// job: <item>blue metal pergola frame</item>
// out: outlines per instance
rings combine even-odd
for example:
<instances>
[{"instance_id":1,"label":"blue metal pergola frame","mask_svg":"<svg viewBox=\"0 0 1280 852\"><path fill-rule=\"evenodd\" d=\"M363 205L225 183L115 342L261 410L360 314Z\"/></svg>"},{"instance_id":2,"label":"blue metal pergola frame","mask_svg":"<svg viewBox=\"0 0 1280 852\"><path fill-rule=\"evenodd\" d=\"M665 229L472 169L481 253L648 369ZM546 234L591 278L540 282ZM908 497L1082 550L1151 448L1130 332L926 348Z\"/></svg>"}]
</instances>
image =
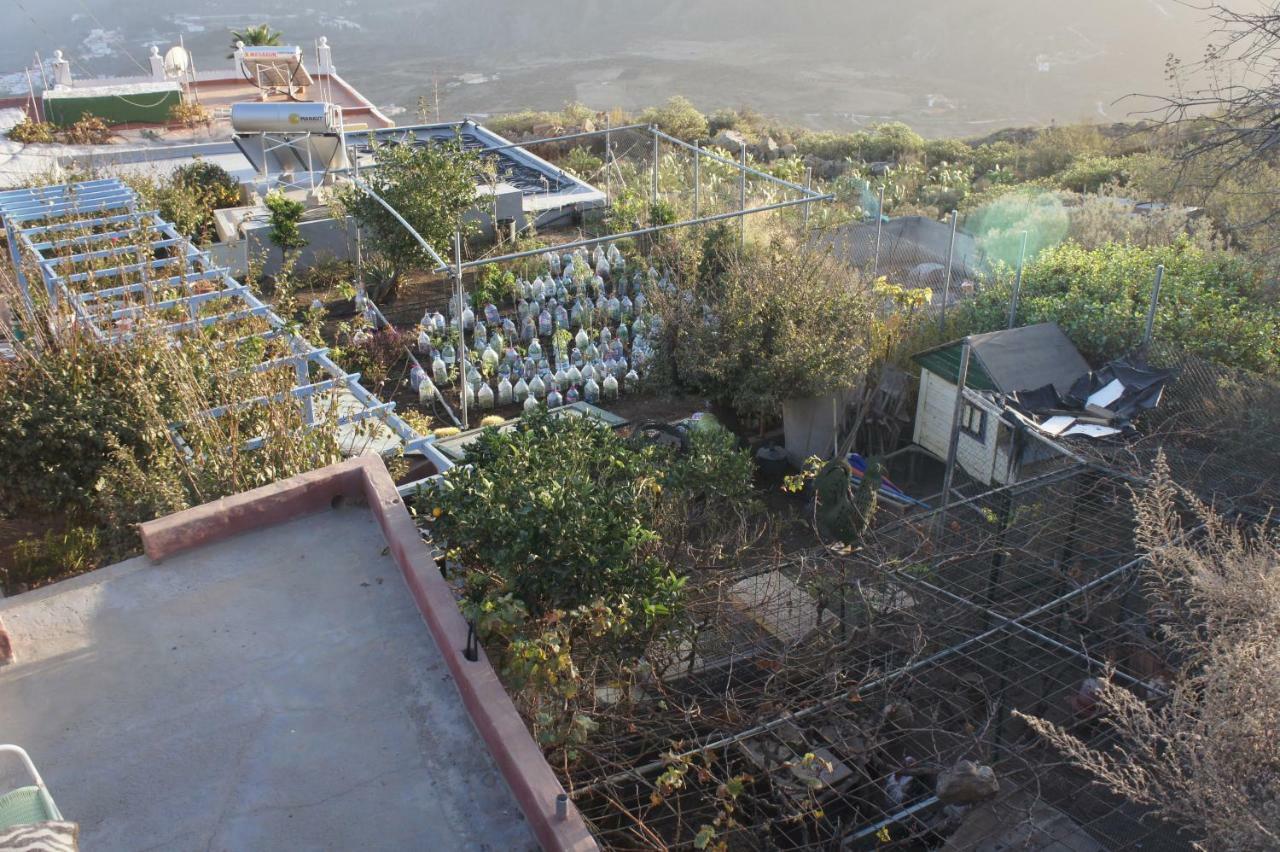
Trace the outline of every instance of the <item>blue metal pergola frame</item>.
<instances>
[{"instance_id":1,"label":"blue metal pergola frame","mask_svg":"<svg viewBox=\"0 0 1280 852\"><path fill-rule=\"evenodd\" d=\"M313 396L345 388L363 407L331 421L340 426L376 417L401 439L404 454L422 453L441 471L453 466L451 460L433 446L434 437L421 435L394 412L395 402L383 402L358 383L360 375L346 372L328 356L328 349L316 347L290 329L284 320L246 286L235 279L154 210L141 209L138 193L117 178L81 182L0 192L0 210L15 274L30 312L37 308L23 260L38 268L48 302L54 308L65 302L73 311L76 322L98 338L116 344L133 338L132 320L160 311L184 308L188 319L163 325L160 329L170 335L256 316L264 319L271 328L236 340L287 338L291 354L256 365L258 371L293 364L297 382L288 394L300 402L307 428L318 427ZM283 398L280 394L212 408L196 416L211 418ZM235 308L212 316L199 316L200 306L226 300ZM101 270L68 273L76 264L115 261ZM310 375L313 364L329 378L313 382ZM119 304L127 296L141 297L141 304ZM244 445L251 449L261 446L264 439L256 438ZM176 290L184 295L157 298Z\"/></svg>"}]
</instances>

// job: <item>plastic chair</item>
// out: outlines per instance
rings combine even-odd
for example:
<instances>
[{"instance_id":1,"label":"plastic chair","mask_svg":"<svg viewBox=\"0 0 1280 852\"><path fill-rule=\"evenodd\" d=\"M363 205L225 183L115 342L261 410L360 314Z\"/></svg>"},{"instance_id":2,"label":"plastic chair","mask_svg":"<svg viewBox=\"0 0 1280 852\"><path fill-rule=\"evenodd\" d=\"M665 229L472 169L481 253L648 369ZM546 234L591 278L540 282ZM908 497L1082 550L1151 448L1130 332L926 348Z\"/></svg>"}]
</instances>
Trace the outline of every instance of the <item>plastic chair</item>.
<instances>
[{"instance_id":1,"label":"plastic chair","mask_svg":"<svg viewBox=\"0 0 1280 852\"><path fill-rule=\"evenodd\" d=\"M15 745L0 744L0 753L16 753L34 782L34 785L19 788L0 796L0 830L13 826L50 821L62 821L63 817L54 802L36 768L25 750Z\"/></svg>"}]
</instances>

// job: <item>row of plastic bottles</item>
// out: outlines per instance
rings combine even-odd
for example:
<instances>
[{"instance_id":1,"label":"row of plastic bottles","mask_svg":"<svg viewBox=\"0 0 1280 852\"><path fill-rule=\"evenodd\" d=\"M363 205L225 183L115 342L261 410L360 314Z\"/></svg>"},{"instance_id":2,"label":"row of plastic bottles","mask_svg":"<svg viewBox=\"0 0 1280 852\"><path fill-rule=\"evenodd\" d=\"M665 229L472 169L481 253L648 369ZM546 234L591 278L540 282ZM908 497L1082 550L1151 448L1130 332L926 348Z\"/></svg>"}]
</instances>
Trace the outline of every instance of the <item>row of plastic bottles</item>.
<instances>
[{"instance_id":1,"label":"row of plastic bottles","mask_svg":"<svg viewBox=\"0 0 1280 852\"><path fill-rule=\"evenodd\" d=\"M594 373L585 377L579 376L579 381L563 381L556 376L548 376L546 381L541 375L536 375L529 382L521 375L513 384L509 376L501 376L496 387L477 375L463 385L468 406L488 410L498 405L524 404L525 408L544 400L552 407L581 400L591 403L618 399L625 387L632 387L641 380L634 369L627 372L622 380L612 374L605 374L602 381L597 381ZM418 392L420 403L428 403L437 394L437 386L419 366L411 370L410 379Z\"/></svg>"},{"instance_id":2,"label":"row of plastic bottles","mask_svg":"<svg viewBox=\"0 0 1280 852\"><path fill-rule=\"evenodd\" d=\"M597 247L589 261L582 249L568 255L544 254L547 269L532 281L519 280L514 316L504 316L495 304L487 304L478 317L469 297L464 297L461 326L471 336L463 389L468 405L485 410L514 403L528 407L544 402L552 407L582 400L592 402L616 399L624 390L635 386L653 353L648 337L662 330L659 318L646 314L645 283L669 288L669 278L650 267L631 276L636 298L629 297L625 262L615 246ZM456 302L450 300L447 318L438 311L423 315L416 345L424 360L410 372L410 380L424 402L432 398L460 360L455 346L458 326ZM577 331L566 345L554 346L540 338L551 338L561 329Z\"/></svg>"},{"instance_id":3,"label":"row of plastic bottles","mask_svg":"<svg viewBox=\"0 0 1280 852\"><path fill-rule=\"evenodd\" d=\"M593 269L598 276L606 276L625 269L625 260L621 253L613 243L609 243L606 249L596 244L589 261L584 250L580 248L571 253L560 255L554 252L546 252L542 256L548 267L555 275L572 274L575 269Z\"/></svg>"}]
</instances>

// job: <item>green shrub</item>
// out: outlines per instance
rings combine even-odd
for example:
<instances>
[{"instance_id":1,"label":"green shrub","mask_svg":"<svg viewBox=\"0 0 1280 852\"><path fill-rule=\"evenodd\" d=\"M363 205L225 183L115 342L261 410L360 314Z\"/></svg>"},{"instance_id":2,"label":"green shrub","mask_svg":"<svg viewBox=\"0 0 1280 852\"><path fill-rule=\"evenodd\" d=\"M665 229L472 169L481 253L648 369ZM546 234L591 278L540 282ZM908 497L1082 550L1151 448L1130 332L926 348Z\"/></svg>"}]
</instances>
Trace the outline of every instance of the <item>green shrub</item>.
<instances>
[{"instance_id":1,"label":"green shrub","mask_svg":"<svg viewBox=\"0 0 1280 852\"><path fill-rule=\"evenodd\" d=\"M1166 266L1153 337L1220 364L1273 375L1280 372L1280 322L1255 269L1245 260L1227 253L1199 249L1183 238L1173 245L1149 247L1112 243L1091 251L1070 242L1043 250L1025 269L1018 316L1019 324L1053 321L1059 323L1090 363L1096 365L1131 352L1141 343L1157 263ZM955 334L994 330L1006 326L1010 292L1007 283L986 288L955 311Z\"/></svg>"},{"instance_id":2,"label":"green shrub","mask_svg":"<svg viewBox=\"0 0 1280 852\"><path fill-rule=\"evenodd\" d=\"M661 199L649 205L649 226L655 226L672 224L679 221L679 213L674 203L665 199Z\"/></svg>"},{"instance_id":3,"label":"green shrub","mask_svg":"<svg viewBox=\"0 0 1280 852\"><path fill-rule=\"evenodd\" d=\"M142 178L131 178L129 182L147 205L156 207L162 217L172 222L179 233L190 237L199 243L209 243L215 238L214 211L240 205L241 199L239 183L219 164L197 160L175 170L168 178L158 181Z\"/></svg>"},{"instance_id":4,"label":"green shrub","mask_svg":"<svg viewBox=\"0 0 1280 852\"><path fill-rule=\"evenodd\" d=\"M1031 178L1048 177L1064 171L1079 157L1105 153L1106 144L1097 127L1090 125L1051 126L1037 134L1026 147L1026 158L1025 177Z\"/></svg>"},{"instance_id":5,"label":"green shrub","mask_svg":"<svg viewBox=\"0 0 1280 852\"><path fill-rule=\"evenodd\" d=\"M480 268L473 285L472 294L474 304L481 309L487 304L492 303L499 305L516 298L518 292L516 274L512 271L493 264Z\"/></svg>"},{"instance_id":6,"label":"green shrub","mask_svg":"<svg viewBox=\"0 0 1280 852\"><path fill-rule=\"evenodd\" d=\"M0 441L0 503L13 510L82 514L90 510L96 497L95 485L109 460L113 442L147 455L154 449L156 436L148 432L149 419L139 385L146 373L139 371L139 357L129 358L123 349L114 349L79 338L67 349L48 352L39 360L0 361Z\"/></svg>"},{"instance_id":7,"label":"green shrub","mask_svg":"<svg viewBox=\"0 0 1280 852\"><path fill-rule=\"evenodd\" d=\"M300 202L285 195L282 191L277 190L267 194L264 202L269 212L270 240L281 249L283 255L287 258L289 253L302 248L308 243L298 227L306 207Z\"/></svg>"},{"instance_id":8,"label":"green shrub","mask_svg":"<svg viewBox=\"0 0 1280 852\"><path fill-rule=\"evenodd\" d=\"M1077 159L1065 170L1058 175L1058 181L1063 188L1082 193L1096 192L1104 186L1111 184L1123 186L1129 177L1126 159L1096 155L1086 155Z\"/></svg>"},{"instance_id":9,"label":"green shrub","mask_svg":"<svg viewBox=\"0 0 1280 852\"><path fill-rule=\"evenodd\" d=\"M16 359L0 361L0 499L7 511L62 514L75 524L98 527L99 544L120 556L137 548L132 525L164 513L256 487L340 459L333 426L304 431L301 412L286 393L297 381L291 368L257 371L248 367L284 354L288 346L284 340L220 348L218 333L209 329L205 334L184 336L179 344L142 332L126 347L72 334L45 338L38 353L23 348ZM258 398L281 401L240 407L218 419L198 415L209 408ZM258 437L265 439L261 449L246 449L245 442ZM179 433L191 453L180 453L173 442Z\"/></svg>"},{"instance_id":10,"label":"green shrub","mask_svg":"<svg viewBox=\"0 0 1280 852\"><path fill-rule=\"evenodd\" d=\"M933 168L943 165L956 166L968 165L972 159L974 151L972 147L959 139L935 139L926 142L923 150L926 166Z\"/></svg>"},{"instance_id":11,"label":"green shrub","mask_svg":"<svg viewBox=\"0 0 1280 852\"><path fill-rule=\"evenodd\" d=\"M657 125L662 132L684 141L691 142L706 138L708 134L708 124L706 118L684 97L678 95L670 97L663 106L647 109L639 115L639 122Z\"/></svg>"},{"instance_id":12,"label":"green shrub","mask_svg":"<svg viewBox=\"0 0 1280 852\"><path fill-rule=\"evenodd\" d=\"M603 160L593 154L586 148L581 145L570 150L561 163L566 170L580 178L587 181L595 180L603 166Z\"/></svg>"},{"instance_id":13,"label":"green shrub","mask_svg":"<svg viewBox=\"0 0 1280 852\"><path fill-rule=\"evenodd\" d=\"M431 532L436 541L448 543L448 557L464 567L472 593L480 598L511 593L533 616L584 605L598 597L617 597L634 594L662 606L673 603L673 576L655 557L657 534L650 524L661 489L656 473L656 449L634 450L608 428L585 418L554 418L544 411L524 416L517 429L505 433L488 428L468 447L464 464L448 471L439 489L424 493L421 504L435 518Z\"/></svg>"},{"instance_id":14,"label":"green shrub","mask_svg":"<svg viewBox=\"0 0 1280 852\"><path fill-rule=\"evenodd\" d=\"M6 594L16 594L60 579L89 571L97 567L100 560L97 530L78 527L72 527L63 532L48 531L42 538L20 540L13 549L11 563L8 567L0 566L0 583Z\"/></svg>"},{"instance_id":15,"label":"green shrub","mask_svg":"<svg viewBox=\"0 0 1280 852\"><path fill-rule=\"evenodd\" d=\"M800 154L830 161L862 160L864 152L869 148L870 135L864 132L842 133L822 132L804 134L797 139L795 143Z\"/></svg>"},{"instance_id":16,"label":"green shrub","mask_svg":"<svg viewBox=\"0 0 1280 852\"><path fill-rule=\"evenodd\" d=\"M866 147L862 153L863 159L870 162L883 161L898 161L920 154L924 148L924 139L907 125L901 122L887 122L874 127L869 137Z\"/></svg>"}]
</instances>

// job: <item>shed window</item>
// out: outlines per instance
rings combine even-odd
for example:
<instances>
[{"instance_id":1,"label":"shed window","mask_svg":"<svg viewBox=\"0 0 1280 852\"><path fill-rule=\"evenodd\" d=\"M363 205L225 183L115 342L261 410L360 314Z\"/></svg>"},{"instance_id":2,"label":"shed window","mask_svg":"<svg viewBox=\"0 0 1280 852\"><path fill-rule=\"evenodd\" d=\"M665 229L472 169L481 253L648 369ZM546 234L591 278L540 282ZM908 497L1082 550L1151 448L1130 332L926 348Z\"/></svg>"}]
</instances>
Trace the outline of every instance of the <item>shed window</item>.
<instances>
[{"instance_id":1,"label":"shed window","mask_svg":"<svg viewBox=\"0 0 1280 852\"><path fill-rule=\"evenodd\" d=\"M966 401L961 412L960 428L963 433L968 435L980 443L985 443L986 411L971 403Z\"/></svg>"}]
</instances>

